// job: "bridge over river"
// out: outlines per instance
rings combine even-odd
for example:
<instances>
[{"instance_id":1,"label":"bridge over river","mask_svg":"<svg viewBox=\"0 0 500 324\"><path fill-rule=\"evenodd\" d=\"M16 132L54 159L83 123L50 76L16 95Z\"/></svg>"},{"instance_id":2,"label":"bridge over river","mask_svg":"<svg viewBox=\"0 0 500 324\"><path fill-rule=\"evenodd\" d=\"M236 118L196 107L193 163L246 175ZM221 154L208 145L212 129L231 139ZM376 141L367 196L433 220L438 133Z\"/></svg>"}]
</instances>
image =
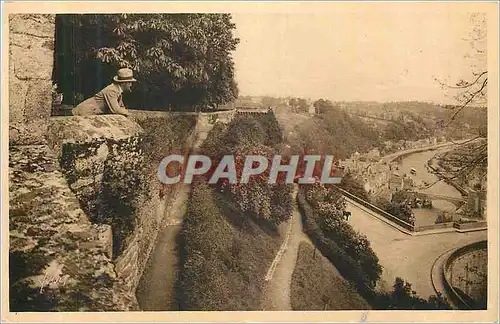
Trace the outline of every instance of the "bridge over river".
<instances>
[{"instance_id":1,"label":"bridge over river","mask_svg":"<svg viewBox=\"0 0 500 324\"><path fill-rule=\"evenodd\" d=\"M435 261L442 255L451 249L460 247L478 241L487 239L487 230L462 233L455 231L434 231L419 233L419 235L412 235L402 227L390 222L374 209L369 207L361 201L356 201L346 197L346 210L351 212L351 216L348 221L354 229L367 236L373 249L378 256L383 267L382 287L390 290L396 277L400 277L412 283L412 288L420 295L425 298L435 293L431 278L431 270ZM437 180L436 176L428 172L425 166L427 162L436 152L419 150L415 152L400 152L387 158L391 160L401 155L405 155L400 164L400 171L409 173L411 168L417 169L418 180L431 183ZM439 201L445 200L449 202L463 201L463 197L454 187L442 182L437 182L435 185L421 192ZM437 147L439 149L449 149L449 145Z\"/></svg>"},{"instance_id":2,"label":"bridge over river","mask_svg":"<svg viewBox=\"0 0 500 324\"><path fill-rule=\"evenodd\" d=\"M454 203L462 203L466 201L466 198L462 197L458 197L443 195L425 192L417 192L417 193L426 195L429 198L433 200L439 200L448 201Z\"/></svg>"}]
</instances>

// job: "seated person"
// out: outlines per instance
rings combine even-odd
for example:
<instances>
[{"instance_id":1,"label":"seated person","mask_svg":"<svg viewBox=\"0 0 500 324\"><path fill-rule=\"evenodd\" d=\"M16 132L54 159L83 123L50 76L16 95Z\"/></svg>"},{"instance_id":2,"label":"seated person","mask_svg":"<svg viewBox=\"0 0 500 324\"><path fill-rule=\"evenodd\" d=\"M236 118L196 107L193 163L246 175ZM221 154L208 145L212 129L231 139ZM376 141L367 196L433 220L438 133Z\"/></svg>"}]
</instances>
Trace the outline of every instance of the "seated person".
<instances>
[{"instance_id":1,"label":"seated person","mask_svg":"<svg viewBox=\"0 0 500 324\"><path fill-rule=\"evenodd\" d=\"M132 83L138 81L133 78L133 71L127 68L118 69L117 75L113 79L113 83L104 88L92 97L87 99L79 104L72 111L73 116L84 116L102 114L120 114L128 117L129 112L125 107L122 100L122 93L131 91Z\"/></svg>"}]
</instances>

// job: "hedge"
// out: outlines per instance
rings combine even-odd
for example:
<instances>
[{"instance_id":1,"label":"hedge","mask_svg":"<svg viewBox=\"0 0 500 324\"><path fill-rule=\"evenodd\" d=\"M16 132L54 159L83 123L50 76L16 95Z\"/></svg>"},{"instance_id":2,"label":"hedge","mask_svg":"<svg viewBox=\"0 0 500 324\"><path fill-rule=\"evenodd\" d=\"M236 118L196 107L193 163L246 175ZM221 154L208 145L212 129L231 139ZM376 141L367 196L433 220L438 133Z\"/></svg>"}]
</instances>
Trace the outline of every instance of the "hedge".
<instances>
[{"instance_id":1,"label":"hedge","mask_svg":"<svg viewBox=\"0 0 500 324\"><path fill-rule=\"evenodd\" d=\"M323 232L314 219L314 211L305 198L304 194L300 190L297 196L299 207L304 217L303 218L304 230L321 252L324 255L332 262L339 271L343 277L354 283L358 288L365 290L372 287L370 280L360 265L352 257L347 254L345 250L338 245L335 241L324 236Z\"/></svg>"}]
</instances>

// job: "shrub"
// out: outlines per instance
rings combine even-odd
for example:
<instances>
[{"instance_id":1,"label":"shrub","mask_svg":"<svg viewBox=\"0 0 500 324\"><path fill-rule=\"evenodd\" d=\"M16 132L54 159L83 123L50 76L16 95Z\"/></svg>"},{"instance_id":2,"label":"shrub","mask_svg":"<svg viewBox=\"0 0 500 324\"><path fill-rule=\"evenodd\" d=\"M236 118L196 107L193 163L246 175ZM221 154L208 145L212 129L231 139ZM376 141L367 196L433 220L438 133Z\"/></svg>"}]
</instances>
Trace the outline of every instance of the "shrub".
<instances>
[{"instance_id":1,"label":"shrub","mask_svg":"<svg viewBox=\"0 0 500 324\"><path fill-rule=\"evenodd\" d=\"M355 232L349 224L334 216L328 217L321 219L314 208L308 203L302 191L298 192L298 203L304 217L303 222L305 231L311 238L318 248L337 268L342 275L347 279L353 282L360 290L365 290L374 287L381 274L381 267L378 263L378 258L370 247L368 240Z\"/></svg>"},{"instance_id":2,"label":"shrub","mask_svg":"<svg viewBox=\"0 0 500 324\"><path fill-rule=\"evenodd\" d=\"M279 174L277 184L268 184L270 166L274 156L278 150L265 144L276 144L276 142L270 141L269 137L279 140L273 130L269 125L277 122L272 114L263 114L255 116L240 116L233 119L225 128L221 125L214 127L202 147L202 152L212 158L212 169L207 173L209 178L221 160L224 155L231 154L235 157L235 164L238 181L241 177L247 155L256 155L267 156L269 167L264 173L250 177L249 182L245 184L240 183L232 184L226 179L222 179L215 186L221 191L238 207L240 211L260 220L267 222L273 227L288 219L292 212L292 200L291 196L292 186L283 184L283 175Z\"/></svg>"},{"instance_id":3,"label":"shrub","mask_svg":"<svg viewBox=\"0 0 500 324\"><path fill-rule=\"evenodd\" d=\"M393 310L449 310L451 307L441 294L434 295L430 296L427 300L420 297L412 289L412 285L398 276L395 280L392 291L388 293L378 293L374 295L371 302L375 309L386 310L388 309Z\"/></svg>"},{"instance_id":4,"label":"shrub","mask_svg":"<svg viewBox=\"0 0 500 324\"><path fill-rule=\"evenodd\" d=\"M356 196L366 201L370 201L368 194L364 188L361 182L357 180L349 173L348 173L344 175L343 174L342 181L339 185L339 187Z\"/></svg>"},{"instance_id":5,"label":"shrub","mask_svg":"<svg viewBox=\"0 0 500 324\"><path fill-rule=\"evenodd\" d=\"M237 118L232 121L228 126L225 140L225 144L227 148L234 148L240 146L245 146L250 147L254 145L265 145L266 135L266 129L262 127L260 123L254 118Z\"/></svg>"},{"instance_id":6,"label":"shrub","mask_svg":"<svg viewBox=\"0 0 500 324\"><path fill-rule=\"evenodd\" d=\"M293 191L293 186L290 184L277 184L272 186L272 194L270 203L271 213L274 217L275 223L278 224L285 221L291 217L293 210L293 199L292 195Z\"/></svg>"},{"instance_id":7,"label":"shrub","mask_svg":"<svg viewBox=\"0 0 500 324\"><path fill-rule=\"evenodd\" d=\"M150 117L134 116L136 122L142 127L144 131L142 135L142 149L145 153L145 165L148 169L151 175L154 175L154 182L158 184L160 198L173 196L180 184L167 185L159 183L156 179L156 175L157 169L162 159L167 156L173 154L178 154L185 155L189 152L193 143L189 141L190 137L193 133L196 122L196 116L185 116L173 115L166 117ZM175 164L169 164L167 172L178 166Z\"/></svg>"},{"instance_id":8,"label":"shrub","mask_svg":"<svg viewBox=\"0 0 500 324\"><path fill-rule=\"evenodd\" d=\"M415 225L415 218L412 211L410 206L405 202L401 203L397 203L391 202L388 206L387 204L385 211L394 216L404 221L413 225Z\"/></svg>"}]
</instances>

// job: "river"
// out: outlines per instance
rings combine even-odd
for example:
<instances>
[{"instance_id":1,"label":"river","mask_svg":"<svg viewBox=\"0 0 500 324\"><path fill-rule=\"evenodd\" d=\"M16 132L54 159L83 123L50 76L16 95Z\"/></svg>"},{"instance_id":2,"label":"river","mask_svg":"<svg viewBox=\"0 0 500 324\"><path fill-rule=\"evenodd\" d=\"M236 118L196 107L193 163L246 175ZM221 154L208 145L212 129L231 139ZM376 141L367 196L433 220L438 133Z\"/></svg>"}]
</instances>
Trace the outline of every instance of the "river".
<instances>
[{"instance_id":1,"label":"river","mask_svg":"<svg viewBox=\"0 0 500 324\"><path fill-rule=\"evenodd\" d=\"M423 182L433 183L439 179L435 174L431 173L427 170L427 162L431 159L438 153L449 151L450 147L432 151L428 151L411 154L403 158L399 167L402 174L410 174L410 170L413 166L417 171L416 175L411 175L411 177L418 183ZM420 190L419 191L432 194L436 194L454 197L461 197L460 192L452 186L442 181L439 181L429 188Z\"/></svg>"},{"instance_id":2,"label":"river","mask_svg":"<svg viewBox=\"0 0 500 324\"><path fill-rule=\"evenodd\" d=\"M436 154L448 151L453 147L445 147L437 150L420 152L405 156L399 164L399 174L408 174L415 182L417 186L419 186L426 182L433 185L428 188L422 189L418 189L419 192L441 195L460 198L463 196L461 194L457 189L443 181L439 181L438 177L434 174L428 171L426 162L433 158ZM416 225L419 226L433 224L437 216L440 211L446 211L451 212L456 210L456 205L448 201L432 199L433 209L413 209L416 219ZM413 168L417 171L415 175L411 175L410 169Z\"/></svg>"}]
</instances>

